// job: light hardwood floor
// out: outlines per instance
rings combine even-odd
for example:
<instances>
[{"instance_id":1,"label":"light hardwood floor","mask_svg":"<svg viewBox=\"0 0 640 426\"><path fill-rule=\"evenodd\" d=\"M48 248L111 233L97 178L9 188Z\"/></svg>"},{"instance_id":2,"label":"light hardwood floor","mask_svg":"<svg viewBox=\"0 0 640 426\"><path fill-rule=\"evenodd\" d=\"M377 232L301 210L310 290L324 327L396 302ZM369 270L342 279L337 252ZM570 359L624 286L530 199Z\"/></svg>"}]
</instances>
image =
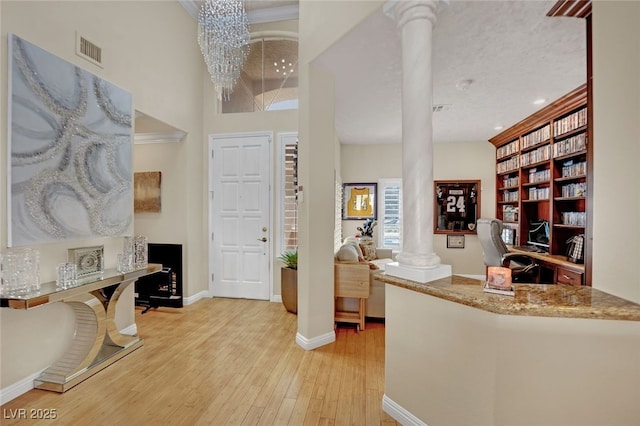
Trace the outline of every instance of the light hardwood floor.
<instances>
[{"instance_id":1,"label":"light hardwood floor","mask_svg":"<svg viewBox=\"0 0 640 426\"><path fill-rule=\"evenodd\" d=\"M217 425L394 425L399 424L382 411L381 404L384 388L384 327L383 323L367 322L365 331L357 333L353 326L338 326L336 342L312 351L305 351L295 343L296 316L286 312L281 303L216 298L206 299L180 309L160 308L141 315L141 310L136 308L137 333L145 340L142 347L63 394L33 390L3 405L1 424L143 425L151 424L186 425L204 424ZM55 409L57 420L23 421L9 418L19 409L26 409L27 417L32 409Z\"/></svg>"}]
</instances>

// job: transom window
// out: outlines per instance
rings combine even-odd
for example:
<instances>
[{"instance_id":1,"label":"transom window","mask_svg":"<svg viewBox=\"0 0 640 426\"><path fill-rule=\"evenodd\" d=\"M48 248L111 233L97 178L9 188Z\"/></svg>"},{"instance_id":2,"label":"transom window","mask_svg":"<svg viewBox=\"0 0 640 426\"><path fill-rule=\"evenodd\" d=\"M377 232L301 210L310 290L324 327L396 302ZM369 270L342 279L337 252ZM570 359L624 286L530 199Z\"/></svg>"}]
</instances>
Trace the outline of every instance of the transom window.
<instances>
[{"instance_id":1,"label":"transom window","mask_svg":"<svg viewBox=\"0 0 640 426\"><path fill-rule=\"evenodd\" d=\"M298 41L294 39L266 37L251 40L250 52L241 74L240 78L229 99L222 101L222 113L228 113L270 111L292 109L298 109Z\"/></svg>"}]
</instances>

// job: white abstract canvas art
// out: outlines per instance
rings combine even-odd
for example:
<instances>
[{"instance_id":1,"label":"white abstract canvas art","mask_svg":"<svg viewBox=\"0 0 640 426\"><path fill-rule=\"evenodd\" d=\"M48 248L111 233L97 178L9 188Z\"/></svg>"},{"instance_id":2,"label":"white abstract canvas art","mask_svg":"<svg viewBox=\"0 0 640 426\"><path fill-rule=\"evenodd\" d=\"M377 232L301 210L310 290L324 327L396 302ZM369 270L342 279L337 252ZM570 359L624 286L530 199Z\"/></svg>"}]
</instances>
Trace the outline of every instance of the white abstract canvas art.
<instances>
[{"instance_id":1,"label":"white abstract canvas art","mask_svg":"<svg viewBox=\"0 0 640 426\"><path fill-rule=\"evenodd\" d=\"M38 47L11 33L9 39L9 186L9 245L18 246L77 239L131 235L133 210L132 135L132 101L130 93Z\"/></svg>"}]
</instances>

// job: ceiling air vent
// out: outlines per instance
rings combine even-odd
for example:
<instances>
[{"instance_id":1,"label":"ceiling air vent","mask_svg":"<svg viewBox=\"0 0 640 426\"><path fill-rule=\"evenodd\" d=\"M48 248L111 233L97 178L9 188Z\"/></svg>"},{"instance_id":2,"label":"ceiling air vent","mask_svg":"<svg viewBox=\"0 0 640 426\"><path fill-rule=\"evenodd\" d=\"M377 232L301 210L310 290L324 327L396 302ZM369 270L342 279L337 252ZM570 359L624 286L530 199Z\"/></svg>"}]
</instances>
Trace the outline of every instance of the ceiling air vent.
<instances>
[{"instance_id":1,"label":"ceiling air vent","mask_svg":"<svg viewBox=\"0 0 640 426\"><path fill-rule=\"evenodd\" d=\"M77 55L102 68L102 49L98 46L77 33L76 34L76 53Z\"/></svg>"},{"instance_id":2,"label":"ceiling air vent","mask_svg":"<svg viewBox=\"0 0 640 426\"><path fill-rule=\"evenodd\" d=\"M441 112L449 110L451 108L451 104L434 104L432 108L433 112Z\"/></svg>"}]
</instances>

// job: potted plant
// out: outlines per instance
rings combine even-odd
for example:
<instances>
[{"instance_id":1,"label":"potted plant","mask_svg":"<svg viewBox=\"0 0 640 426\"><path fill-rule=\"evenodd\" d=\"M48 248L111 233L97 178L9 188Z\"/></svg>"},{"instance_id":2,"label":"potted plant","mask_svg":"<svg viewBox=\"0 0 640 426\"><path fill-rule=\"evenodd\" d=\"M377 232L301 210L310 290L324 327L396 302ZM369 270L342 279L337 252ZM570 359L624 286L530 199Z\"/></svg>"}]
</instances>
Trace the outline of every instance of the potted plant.
<instances>
[{"instance_id":1,"label":"potted plant","mask_svg":"<svg viewBox=\"0 0 640 426\"><path fill-rule=\"evenodd\" d=\"M377 221L376 221L372 219L368 219L364 222L362 227L357 227L357 230L360 231L361 237L372 239L373 237L373 232L374 228L377 224Z\"/></svg>"},{"instance_id":2,"label":"potted plant","mask_svg":"<svg viewBox=\"0 0 640 426\"><path fill-rule=\"evenodd\" d=\"M292 313L297 314L297 265L298 255L297 250L293 250L287 251L277 258L285 264L285 267L281 268L281 289L282 301L287 311Z\"/></svg>"}]
</instances>

